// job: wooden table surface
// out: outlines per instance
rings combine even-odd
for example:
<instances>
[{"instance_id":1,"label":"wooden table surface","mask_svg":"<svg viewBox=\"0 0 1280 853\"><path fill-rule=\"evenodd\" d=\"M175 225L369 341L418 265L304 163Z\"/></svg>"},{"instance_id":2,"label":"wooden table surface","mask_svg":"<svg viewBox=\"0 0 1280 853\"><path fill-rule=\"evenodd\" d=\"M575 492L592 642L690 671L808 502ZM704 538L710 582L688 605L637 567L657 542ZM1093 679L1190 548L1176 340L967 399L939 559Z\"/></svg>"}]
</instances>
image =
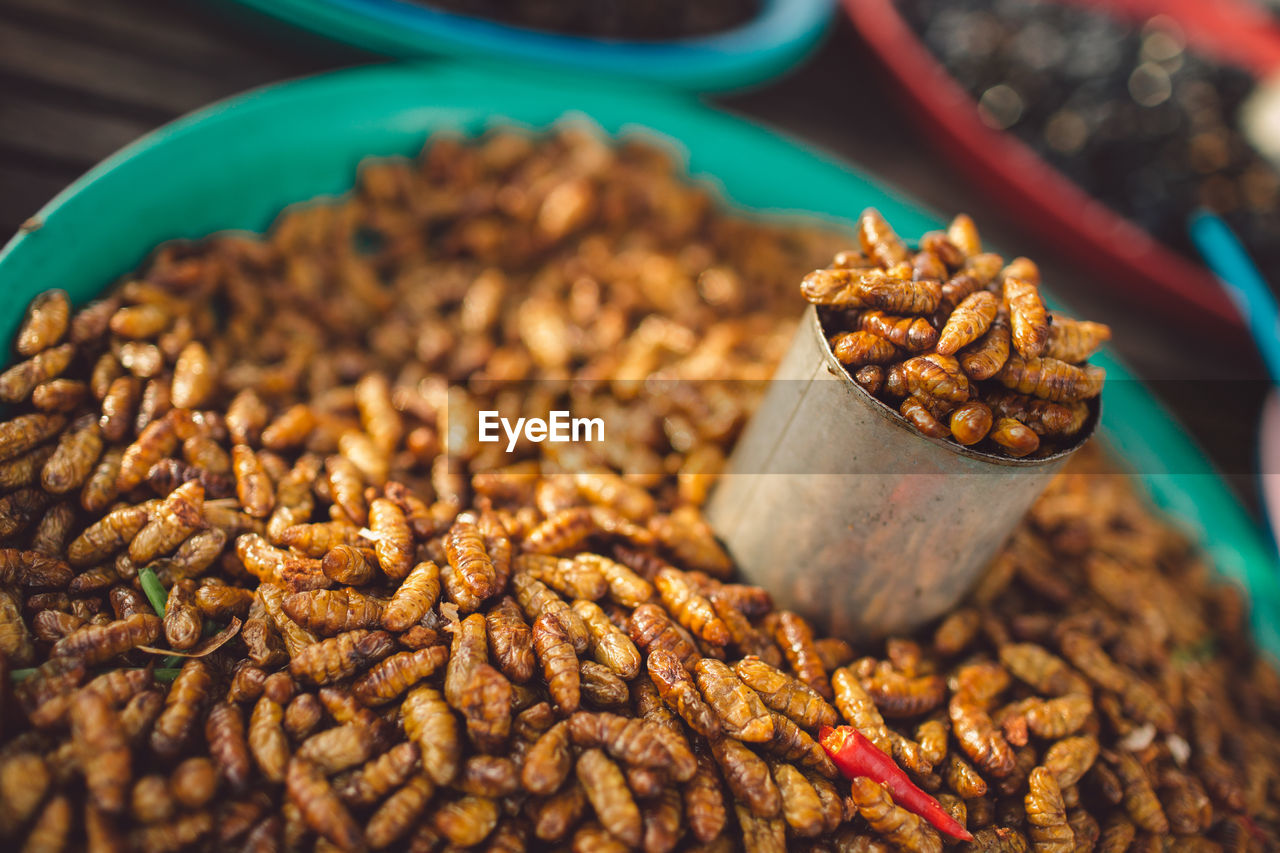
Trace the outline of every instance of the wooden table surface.
<instances>
[{"instance_id":1,"label":"wooden table surface","mask_svg":"<svg viewBox=\"0 0 1280 853\"><path fill-rule=\"evenodd\" d=\"M177 116L215 100L261 84L380 59L355 50L235 14L208 0L0 0L0 241L5 239L61 188L114 150ZM969 211L993 243L1038 259L1050 285L1084 316L1113 324L1117 351L1157 390L1225 472L1247 504L1256 509L1256 421L1267 386L1262 367L1247 341L1207 342L1194 327L1152 322L1142 307L1123 297L1123 287L1086 276L1063 254L1028 235L940 161L899 109L861 49L855 32L841 19L817 53L791 75L755 91L716 98L712 102L849 161L939 211Z\"/></svg>"}]
</instances>

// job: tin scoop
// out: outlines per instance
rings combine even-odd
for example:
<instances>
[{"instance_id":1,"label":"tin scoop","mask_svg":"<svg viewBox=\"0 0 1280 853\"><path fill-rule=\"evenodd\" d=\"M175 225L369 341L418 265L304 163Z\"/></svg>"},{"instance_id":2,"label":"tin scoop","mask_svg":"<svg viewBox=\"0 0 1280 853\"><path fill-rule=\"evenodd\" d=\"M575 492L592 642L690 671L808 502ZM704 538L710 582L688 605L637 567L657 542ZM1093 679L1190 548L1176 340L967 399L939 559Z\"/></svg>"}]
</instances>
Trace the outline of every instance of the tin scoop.
<instances>
[{"instance_id":1,"label":"tin scoop","mask_svg":"<svg viewBox=\"0 0 1280 853\"><path fill-rule=\"evenodd\" d=\"M1095 406L1078 442L1049 456L1019 459L998 456L919 434L896 412L854 383L831 350L815 307L809 306L761 404L736 447L708 505L708 519L748 581L768 589L780 607L796 611L839 637L873 638L914 629L952 608L967 592L1053 476L1092 433L1099 416Z\"/></svg>"}]
</instances>

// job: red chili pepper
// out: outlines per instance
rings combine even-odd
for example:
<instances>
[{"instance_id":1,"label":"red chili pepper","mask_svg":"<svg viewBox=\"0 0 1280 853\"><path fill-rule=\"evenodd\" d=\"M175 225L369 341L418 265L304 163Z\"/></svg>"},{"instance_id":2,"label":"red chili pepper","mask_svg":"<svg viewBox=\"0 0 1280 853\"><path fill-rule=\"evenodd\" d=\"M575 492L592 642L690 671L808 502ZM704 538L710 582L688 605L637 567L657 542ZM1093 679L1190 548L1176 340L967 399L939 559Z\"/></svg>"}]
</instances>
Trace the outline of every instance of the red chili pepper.
<instances>
[{"instance_id":1,"label":"red chili pepper","mask_svg":"<svg viewBox=\"0 0 1280 853\"><path fill-rule=\"evenodd\" d=\"M964 827L942 808L938 801L914 784L898 765L868 739L851 726L830 727L824 726L819 731L819 741L838 768L848 778L867 777L886 786L897 804L924 819L941 832L963 841L972 841L973 837Z\"/></svg>"}]
</instances>

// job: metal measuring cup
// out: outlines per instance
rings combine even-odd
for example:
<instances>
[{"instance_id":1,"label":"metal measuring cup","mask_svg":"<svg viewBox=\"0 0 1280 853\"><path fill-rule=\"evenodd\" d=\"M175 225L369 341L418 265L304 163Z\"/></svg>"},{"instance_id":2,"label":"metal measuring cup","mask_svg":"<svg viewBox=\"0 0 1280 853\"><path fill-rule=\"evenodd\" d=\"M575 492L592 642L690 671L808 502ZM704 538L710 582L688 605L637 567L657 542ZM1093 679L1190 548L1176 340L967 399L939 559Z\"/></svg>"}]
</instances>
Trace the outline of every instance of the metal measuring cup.
<instances>
[{"instance_id":1,"label":"metal measuring cup","mask_svg":"<svg viewBox=\"0 0 1280 853\"><path fill-rule=\"evenodd\" d=\"M810 305L763 400L738 443L708 503L707 518L748 581L768 589L779 607L794 610L837 636L866 638L910 631L951 609L967 592L1052 477L1093 432L1100 411L1095 399L1086 427L1070 447L1039 458L1012 459L922 435L897 412L857 385L833 354L816 309Z\"/></svg>"}]
</instances>

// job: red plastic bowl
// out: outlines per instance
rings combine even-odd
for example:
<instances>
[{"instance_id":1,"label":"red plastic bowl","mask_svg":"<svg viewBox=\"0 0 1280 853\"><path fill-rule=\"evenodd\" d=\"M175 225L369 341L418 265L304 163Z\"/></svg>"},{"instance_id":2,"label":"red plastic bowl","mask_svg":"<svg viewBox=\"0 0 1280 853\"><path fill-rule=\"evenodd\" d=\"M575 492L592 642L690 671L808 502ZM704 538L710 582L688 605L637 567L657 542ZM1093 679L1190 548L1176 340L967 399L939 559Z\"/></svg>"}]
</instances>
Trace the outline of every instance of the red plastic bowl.
<instances>
[{"instance_id":1,"label":"red plastic bowl","mask_svg":"<svg viewBox=\"0 0 1280 853\"><path fill-rule=\"evenodd\" d=\"M1028 227L1067 252L1077 256L1090 271L1125 288L1130 295L1182 317L1213 325L1218 333L1241 331L1242 319L1210 272L1166 247L1134 223L1112 211L1044 161L1029 146L980 122L976 102L948 73L905 23L892 0L842 0L845 10L871 50L905 95L914 115L945 155ZM1266 13L1236 0L1072 0L1120 16L1139 18L1166 14L1182 27L1192 45L1219 60L1237 65L1261 77L1280 68L1280 30Z\"/></svg>"}]
</instances>

